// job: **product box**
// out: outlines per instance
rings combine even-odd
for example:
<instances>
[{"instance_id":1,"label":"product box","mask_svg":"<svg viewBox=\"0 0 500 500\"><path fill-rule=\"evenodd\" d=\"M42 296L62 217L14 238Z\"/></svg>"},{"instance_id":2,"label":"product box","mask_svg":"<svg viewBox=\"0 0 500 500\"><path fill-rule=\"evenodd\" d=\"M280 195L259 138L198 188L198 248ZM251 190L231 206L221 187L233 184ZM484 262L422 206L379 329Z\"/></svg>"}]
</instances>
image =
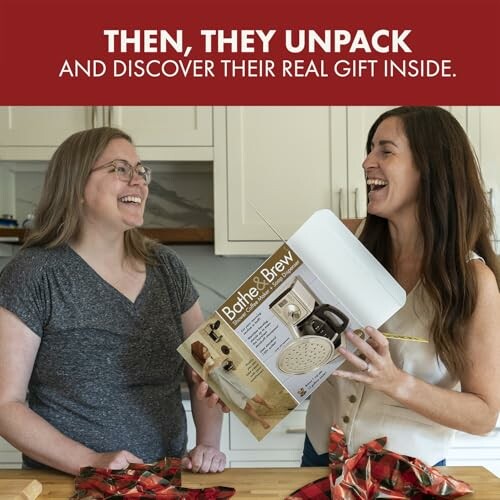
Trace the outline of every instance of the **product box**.
<instances>
[{"instance_id":1,"label":"product box","mask_svg":"<svg viewBox=\"0 0 500 500\"><path fill-rule=\"evenodd\" d=\"M229 297L177 350L259 441L290 412L306 399L345 359L337 352L340 345L352 350L353 346L346 340L344 332L348 328L356 330L369 325L378 328L405 304L406 292L330 210L317 211Z\"/></svg>"}]
</instances>

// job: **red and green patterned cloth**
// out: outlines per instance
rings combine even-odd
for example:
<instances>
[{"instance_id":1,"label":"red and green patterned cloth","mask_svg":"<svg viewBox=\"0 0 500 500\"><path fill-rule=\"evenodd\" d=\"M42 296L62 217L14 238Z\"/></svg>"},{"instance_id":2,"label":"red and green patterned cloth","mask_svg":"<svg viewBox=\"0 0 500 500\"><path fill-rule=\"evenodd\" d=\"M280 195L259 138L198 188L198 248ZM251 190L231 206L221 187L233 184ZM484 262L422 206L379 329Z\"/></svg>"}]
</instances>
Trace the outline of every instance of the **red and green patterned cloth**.
<instances>
[{"instance_id":1,"label":"red and green patterned cloth","mask_svg":"<svg viewBox=\"0 0 500 500\"><path fill-rule=\"evenodd\" d=\"M148 499L165 500L214 500L230 498L235 494L235 489L222 486L200 489L181 488L181 458L165 458L153 464L130 464L128 468L120 470L86 467L82 468L79 475L75 479L75 493L70 500L121 500L125 499L144 500Z\"/></svg>"},{"instance_id":2,"label":"red and green patterned cloth","mask_svg":"<svg viewBox=\"0 0 500 500\"><path fill-rule=\"evenodd\" d=\"M291 494L288 500L324 500L328 499L343 500L400 499L428 499L433 498L452 499L473 492L469 484L445 475L435 468L428 466L417 458L398 454L384 448L387 439L383 437L369 442L361 446L355 454L349 457L343 431L333 425L330 435L329 457L330 463L330 475L308 484Z\"/></svg>"}]
</instances>

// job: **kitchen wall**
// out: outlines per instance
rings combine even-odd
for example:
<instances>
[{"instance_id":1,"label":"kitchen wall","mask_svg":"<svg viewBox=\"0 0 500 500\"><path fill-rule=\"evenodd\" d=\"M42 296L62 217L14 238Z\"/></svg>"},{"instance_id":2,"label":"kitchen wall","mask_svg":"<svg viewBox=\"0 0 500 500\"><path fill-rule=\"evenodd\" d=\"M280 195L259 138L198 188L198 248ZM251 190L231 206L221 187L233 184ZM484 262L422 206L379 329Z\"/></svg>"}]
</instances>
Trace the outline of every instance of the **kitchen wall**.
<instances>
[{"instance_id":1,"label":"kitchen wall","mask_svg":"<svg viewBox=\"0 0 500 500\"><path fill-rule=\"evenodd\" d=\"M265 258L252 257L214 256L213 245L169 245L180 255L188 270L195 286L200 294L200 302L205 316L213 312L252 272L256 270Z\"/></svg>"}]
</instances>

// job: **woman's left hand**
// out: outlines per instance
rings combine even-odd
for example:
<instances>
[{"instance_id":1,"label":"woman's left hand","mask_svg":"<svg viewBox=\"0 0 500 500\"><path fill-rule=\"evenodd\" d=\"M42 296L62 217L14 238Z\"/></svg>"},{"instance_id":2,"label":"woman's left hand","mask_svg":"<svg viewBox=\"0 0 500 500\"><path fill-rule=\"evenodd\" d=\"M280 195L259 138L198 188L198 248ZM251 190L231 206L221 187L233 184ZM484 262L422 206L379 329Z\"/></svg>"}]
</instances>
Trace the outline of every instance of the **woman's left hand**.
<instances>
[{"instance_id":1,"label":"woman's left hand","mask_svg":"<svg viewBox=\"0 0 500 500\"><path fill-rule=\"evenodd\" d=\"M226 462L226 455L214 447L203 445L198 445L191 450L183 460L183 467L193 472L202 473L212 472L210 473L221 472L224 470Z\"/></svg>"},{"instance_id":2,"label":"woman's left hand","mask_svg":"<svg viewBox=\"0 0 500 500\"><path fill-rule=\"evenodd\" d=\"M389 394L397 384L401 374L400 370L396 367L391 357L389 347L389 342L385 336L377 330L371 327L366 327L364 330L369 337L366 341L354 333L350 330L346 331L347 338L357 349L356 353L351 352L340 346L338 350L357 370L352 371L338 370L333 371L333 375L361 382L370 385L375 389Z\"/></svg>"}]
</instances>

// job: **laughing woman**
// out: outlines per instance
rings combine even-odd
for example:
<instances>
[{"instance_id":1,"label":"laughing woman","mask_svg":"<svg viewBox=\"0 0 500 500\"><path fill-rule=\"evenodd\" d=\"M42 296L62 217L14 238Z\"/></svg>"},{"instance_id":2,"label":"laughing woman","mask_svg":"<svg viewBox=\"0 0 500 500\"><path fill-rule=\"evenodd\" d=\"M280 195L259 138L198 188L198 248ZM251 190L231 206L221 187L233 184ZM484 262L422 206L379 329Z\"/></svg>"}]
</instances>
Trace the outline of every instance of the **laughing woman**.
<instances>
[{"instance_id":1,"label":"laughing woman","mask_svg":"<svg viewBox=\"0 0 500 500\"><path fill-rule=\"evenodd\" d=\"M0 274L0 435L22 451L24 467L48 467L74 474L83 466L122 468L133 462L150 462L165 456L182 456L186 453L187 431L179 384L185 375L194 395L191 372L176 351L177 347L203 320L197 294L182 263L173 251L143 237L136 228L142 224L151 173L140 161L129 136L117 129L102 127L73 134L57 149L49 164L34 226L23 248ZM192 406L197 432L196 446L185 459L186 466L200 472L224 470L225 458L219 449L222 412L192 397Z\"/></svg>"},{"instance_id":2,"label":"laughing woman","mask_svg":"<svg viewBox=\"0 0 500 500\"><path fill-rule=\"evenodd\" d=\"M443 463L455 429L478 435L487 433L495 427L500 407L500 274L491 243L492 219L477 163L465 132L450 113L438 107L400 107L382 114L370 129L367 142L367 155L363 165L368 188L368 216L358 235L362 242L407 291L406 305L379 329L421 338L427 342L405 342L387 339L376 329L367 327L368 343L352 333L348 334L362 356L341 350L347 361L313 394L308 408L303 466L327 465L329 428L335 422L343 428L350 452L355 452L362 443L387 435L387 447L393 451L417 457L429 464Z\"/></svg>"}]
</instances>

